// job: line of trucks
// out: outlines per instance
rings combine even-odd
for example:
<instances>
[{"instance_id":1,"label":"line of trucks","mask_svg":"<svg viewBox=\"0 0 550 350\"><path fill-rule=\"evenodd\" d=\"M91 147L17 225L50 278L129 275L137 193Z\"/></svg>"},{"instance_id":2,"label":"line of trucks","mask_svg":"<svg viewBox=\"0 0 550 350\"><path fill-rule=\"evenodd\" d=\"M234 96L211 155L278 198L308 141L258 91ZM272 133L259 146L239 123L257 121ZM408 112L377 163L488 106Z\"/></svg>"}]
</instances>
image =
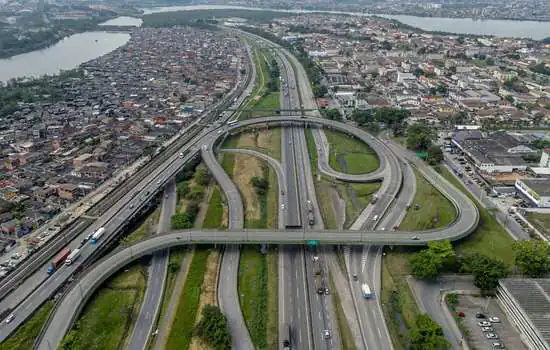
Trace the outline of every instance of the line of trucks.
<instances>
[{"instance_id":1,"label":"line of trucks","mask_svg":"<svg viewBox=\"0 0 550 350\"><path fill-rule=\"evenodd\" d=\"M53 259L48 267L47 272L50 276L52 274L64 264L68 266L72 264L81 254L81 249L84 244L89 240L93 244L97 243L97 242L105 232L104 227L99 228L94 233L89 235L81 242L80 247L72 250L67 247L63 248Z\"/></svg>"},{"instance_id":2,"label":"line of trucks","mask_svg":"<svg viewBox=\"0 0 550 350\"><path fill-rule=\"evenodd\" d=\"M307 217L309 225L314 225L315 223L315 217L313 211L313 205L311 201L312 200L307 200L306 205L308 213L307 212Z\"/></svg>"}]
</instances>

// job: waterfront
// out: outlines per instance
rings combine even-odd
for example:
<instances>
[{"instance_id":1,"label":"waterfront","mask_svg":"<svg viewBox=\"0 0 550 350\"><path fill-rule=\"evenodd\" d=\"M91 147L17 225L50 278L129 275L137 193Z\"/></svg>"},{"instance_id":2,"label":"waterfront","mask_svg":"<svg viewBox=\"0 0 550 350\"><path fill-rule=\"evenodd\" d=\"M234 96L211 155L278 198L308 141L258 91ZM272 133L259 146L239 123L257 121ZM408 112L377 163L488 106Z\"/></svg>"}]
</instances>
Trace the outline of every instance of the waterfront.
<instances>
[{"instance_id":1,"label":"waterfront","mask_svg":"<svg viewBox=\"0 0 550 350\"><path fill-rule=\"evenodd\" d=\"M502 37L525 37L539 40L550 36L550 26L548 22L504 20L478 20L462 18L448 18L426 17L407 16L401 15L394 16L388 15L376 15L378 16L397 20L405 24L429 31L438 31L463 34L492 35ZM302 13L311 13L318 12L364 16L369 16L369 14L353 12L296 10L285 10L265 8L266 9L235 6L213 5L191 5L189 6L178 6L162 7L143 9L144 14L163 12L226 9L231 9L254 10L259 11L266 10L279 12Z\"/></svg>"},{"instance_id":2,"label":"waterfront","mask_svg":"<svg viewBox=\"0 0 550 350\"><path fill-rule=\"evenodd\" d=\"M68 70L76 68L82 63L106 54L127 43L130 38L130 34L124 33L92 32L87 32L73 35L64 39L52 46L42 50L27 53L0 60L0 81L5 82L10 79L20 77L38 77L44 75L52 75L57 74L62 70Z\"/></svg>"},{"instance_id":3,"label":"waterfront","mask_svg":"<svg viewBox=\"0 0 550 350\"><path fill-rule=\"evenodd\" d=\"M126 16L120 16L99 24L101 26L118 26L139 27L141 26L143 22L141 18L132 17Z\"/></svg>"}]
</instances>

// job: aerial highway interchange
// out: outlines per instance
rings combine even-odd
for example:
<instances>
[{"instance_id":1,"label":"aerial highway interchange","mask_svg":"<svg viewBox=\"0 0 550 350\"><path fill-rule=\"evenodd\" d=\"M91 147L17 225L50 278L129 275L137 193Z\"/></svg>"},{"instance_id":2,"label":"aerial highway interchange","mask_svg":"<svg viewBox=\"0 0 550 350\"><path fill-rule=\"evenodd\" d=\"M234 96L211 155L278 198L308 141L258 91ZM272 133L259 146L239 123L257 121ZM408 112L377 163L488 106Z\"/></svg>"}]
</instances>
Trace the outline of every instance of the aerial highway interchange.
<instances>
[{"instance_id":1,"label":"aerial highway interchange","mask_svg":"<svg viewBox=\"0 0 550 350\"><path fill-rule=\"evenodd\" d=\"M256 68L248 69L245 77L229 96L226 104L213 108L204 123L194 124L193 134L175 148L167 148L162 155L162 163L139 175L136 185L117 200L87 229L75 236L68 246L76 248L84 237L101 227L105 227L106 234L96 245L84 244L81 258L71 265L62 267L49 278L43 278L48 262L36 265L24 284L11 288L0 303L0 312L16 314L14 321L0 324L0 341L4 340L42 304L59 290L78 271L82 271L60 297L35 346L40 349L55 349L77 319L86 302L105 280L129 263L143 256L158 253L151 268L162 272L166 265L166 249L180 245L222 243L226 245L221 265L218 299L221 308L228 318L234 349L254 349L240 309L237 291L237 276L240 244L279 244L279 332L281 336L291 329L293 349L340 349L332 298L323 298L314 291L313 265L317 258L321 261L324 279L336 271L329 267L336 255L324 245L343 245L347 271L345 278L349 281L357 275L379 293L380 281L381 247L385 245L424 245L433 240L456 240L473 233L479 221L479 213L469 198L421 161L388 139L377 138L349 124L320 118L305 71L298 61L286 50L259 37L241 32L241 34L272 49L281 68L281 115L243 120L232 120L233 113L217 111L239 107L251 92L256 78ZM129 221L140 213L159 192L166 191L162 207L174 205L175 197L173 178L188 162L199 155L223 190L228 206L228 231L191 230L170 231L165 223L171 214L166 214L158 234L112 253L91 265L86 261L105 245L115 239ZM250 128L277 127L282 127L281 147L282 162L250 150L228 149L223 151L245 153L264 159L276 172L279 185L279 224L277 230L244 230L243 200L235 184L222 168L216 157L217 148L224 138ZM318 154L318 171L325 176L348 182L382 181L376 201L366 208L349 230L325 230L316 195L304 129L311 128ZM399 225L415 194L415 177L413 167L452 202L458 213L457 218L447 227L417 232L400 231L392 232L391 228ZM328 163L329 148L323 140L322 127L340 131L367 143L378 155L380 166L375 172L362 175L350 175L335 171ZM355 322L362 336L356 342L366 349L392 349L378 299L367 302L361 298L360 283L337 286L352 294L354 315L346 315L348 322ZM149 283L146 301L132 337L130 349L145 349L160 302L164 278ZM329 341L321 336L325 330L333 330ZM304 110L300 114L282 111L291 109ZM309 248L307 242L317 242L316 246ZM138 338L141 331L147 335Z\"/></svg>"}]
</instances>

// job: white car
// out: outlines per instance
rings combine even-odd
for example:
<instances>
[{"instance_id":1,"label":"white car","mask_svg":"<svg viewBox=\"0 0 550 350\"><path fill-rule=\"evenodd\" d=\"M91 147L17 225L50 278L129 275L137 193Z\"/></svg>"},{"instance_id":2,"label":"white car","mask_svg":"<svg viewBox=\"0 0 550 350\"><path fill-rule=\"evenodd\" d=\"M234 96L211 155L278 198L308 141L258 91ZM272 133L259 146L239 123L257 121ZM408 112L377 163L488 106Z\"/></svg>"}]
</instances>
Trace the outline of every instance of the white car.
<instances>
[{"instance_id":1,"label":"white car","mask_svg":"<svg viewBox=\"0 0 550 350\"><path fill-rule=\"evenodd\" d=\"M13 313L9 315L5 320L5 322L9 324L15 317L15 313L14 315Z\"/></svg>"},{"instance_id":2,"label":"white car","mask_svg":"<svg viewBox=\"0 0 550 350\"><path fill-rule=\"evenodd\" d=\"M490 317L489 320L490 322L495 323L500 323L500 319L497 317Z\"/></svg>"},{"instance_id":3,"label":"white car","mask_svg":"<svg viewBox=\"0 0 550 350\"><path fill-rule=\"evenodd\" d=\"M486 336L486 338L491 339L498 339L498 335L497 335L494 333L489 333L485 334Z\"/></svg>"},{"instance_id":4,"label":"white car","mask_svg":"<svg viewBox=\"0 0 550 350\"><path fill-rule=\"evenodd\" d=\"M331 334L329 330L323 330L323 338L327 340L331 338Z\"/></svg>"},{"instance_id":5,"label":"white car","mask_svg":"<svg viewBox=\"0 0 550 350\"><path fill-rule=\"evenodd\" d=\"M491 325L491 323L487 321L480 321L476 324L478 324L478 326L483 327L490 327Z\"/></svg>"}]
</instances>

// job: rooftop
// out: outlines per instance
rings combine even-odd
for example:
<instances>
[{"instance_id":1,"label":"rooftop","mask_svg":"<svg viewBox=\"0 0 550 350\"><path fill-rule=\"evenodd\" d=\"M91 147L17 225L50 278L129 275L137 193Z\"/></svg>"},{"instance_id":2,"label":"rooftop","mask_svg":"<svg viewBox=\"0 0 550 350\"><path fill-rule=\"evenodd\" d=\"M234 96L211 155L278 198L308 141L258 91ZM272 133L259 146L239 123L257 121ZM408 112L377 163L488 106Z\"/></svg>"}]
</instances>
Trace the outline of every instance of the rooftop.
<instances>
[{"instance_id":1,"label":"rooftop","mask_svg":"<svg viewBox=\"0 0 550 350\"><path fill-rule=\"evenodd\" d=\"M546 342L550 344L550 279L504 279L499 282L505 287L515 300L515 301L525 313L526 317L528 317Z\"/></svg>"},{"instance_id":2,"label":"rooftop","mask_svg":"<svg viewBox=\"0 0 550 350\"><path fill-rule=\"evenodd\" d=\"M521 181L527 186L542 196L550 196L550 179L525 179Z\"/></svg>"}]
</instances>

